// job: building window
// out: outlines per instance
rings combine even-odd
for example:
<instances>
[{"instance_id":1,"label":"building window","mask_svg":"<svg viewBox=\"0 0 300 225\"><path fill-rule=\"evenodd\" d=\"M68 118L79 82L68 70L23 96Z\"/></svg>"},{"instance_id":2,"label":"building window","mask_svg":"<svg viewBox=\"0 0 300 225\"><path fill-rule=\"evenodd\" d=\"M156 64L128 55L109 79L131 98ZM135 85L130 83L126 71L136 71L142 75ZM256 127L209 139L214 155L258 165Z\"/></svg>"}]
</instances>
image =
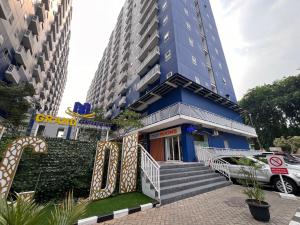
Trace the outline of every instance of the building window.
<instances>
[{"instance_id":1,"label":"building window","mask_svg":"<svg viewBox=\"0 0 300 225\"><path fill-rule=\"evenodd\" d=\"M191 26L187 21L186 23L187 29L191 31Z\"/></svg>"},{"instance_id":2,"label":"building window","mask_svg":"<svg viewBox=\"0 0 300 225\"><path fill-rule=\"evenodd\" d=\"M193 38L192 40L189 36L189 42L190 46L194 47L194 43Z\"/></svg>"},{"instance_id":3,"label":"building window","mask_svg":"<svg viewBox=\"0 0 300 225\"><path fill-rule=\"evenodd\" d=\"M219 54L219 52L217 48L215 48L215 51L218 56Z\"/></svg>"},{"instance_id":4,"label":"building window","mask_svg":"<svg viewBox=\"0 0 300 225\"><path fill-rule=\"evenodd\" d=\"M184 11L187 16L189 15L189 13L187 9L185 8L184 7Z\"/></svg>"},{"instance_id":5,"label":"building window","mask_svg":"<svg viewBox=\"0 0 300 225\"><path fill-rule=\"evenodd\" d=\"M209 27L212 31L212 27L213 28L211 24L209 22Z\"/></svg>"},{"instance_id":6,"label":"building window","mask_svg":"<svg viewBox=\"0 0 300 225\"><path fill-rule=\"evenodd\" d=\"M195 65L197 65L197 60L195 56L192 56L192 63Z\"/></svg>"},{"instance_id":7,"label":"building window","mask_svg":"<svg viewBox=\"0 0 300 225\"><path fill-rule=\"evenodd\" d=\"M60 128L57 130L57 133L56 137L59 138L63 138L64 134L64 128Z\"/></svg>"},{"instance_id":8,"label":"building window","mask_svg":"<svg viewBox=\"0 0 300 225\"><path fill-rule=\"evenodd\" d=\"M169 39L169 32L167 32L164 36L164 42L167 42Z\"/></svg>"},{"instance_id":9,"label":"building window","mask_svg":"<svg viewBox=\"0 0 300 225\"><path fill-rule=\"evenodd\" d=\"M168 16L166 16L163 20L163 25L165 25L168 21Z\"/></svg>"},{"instance_id":10,"label":"building window","mask_svg":"<svg viewBox=\"0 0 300 225\"><path fill-rule=\"evenodd\" d=\"M220 63L218 64L220 69L222 70L222 64Z\"/></svg>"},{"instance_id":11,"label":"building window","mask_svg":"<svg viewBox=\"0 0 300 225\"><path fill-rule=\"evenodd\" d=\"M199 84L201 83L199 77L195 76L195 81L198 85Z\"/></svg>"},{"instance_id":12,"label":"building window","mask_svg":"<svg viewBox=\"0 0 300 225\"><path fill-rule=\"evenodd\" d=\"M167 7L167 2L165 2L162 7L162 9L164 12Z\"/></svg>"},{"instance_id":13,"label":"building window","mask_svg":"<svg viewBox=\"0 0 300 225\"><path fill-rule=\"evenodd\" d=\"M213 36L212 34L212 39L215 43L216 39L214 35Z\"/></svg>"},{"instance_id":14,"label":"building window","mask_svg":"<svg viewBox=\"0 0 300 225\"><path fill-rule=\"evenodd\" d=\"M171 58L171 50L169 50L164 54L165 60L166 62L170 60Z\"/></svg>"}]
</instances>

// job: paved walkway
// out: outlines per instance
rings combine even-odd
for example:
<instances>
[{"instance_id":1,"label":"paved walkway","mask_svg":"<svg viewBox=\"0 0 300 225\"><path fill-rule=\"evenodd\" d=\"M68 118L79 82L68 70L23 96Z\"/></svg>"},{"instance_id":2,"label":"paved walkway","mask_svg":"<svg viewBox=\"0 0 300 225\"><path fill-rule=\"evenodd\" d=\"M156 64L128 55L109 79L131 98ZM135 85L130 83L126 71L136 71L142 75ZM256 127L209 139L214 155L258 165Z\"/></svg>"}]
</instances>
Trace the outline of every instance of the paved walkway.
<instances>
[{"instance_id":1,"label":"paved walkway","mask_svg":"<svg viewBox=\"0 0 300 225\"><path fill-rule=\"evenodd\" d=\"M197 224L204 225L255 225L259 224L288 225L300 205L300 201L281 199L278 194L274 192L266 191L266 200L271 206L270 211L271 215L271 219L269 223L262 223L258 222L253 219L245 202L245 196L242 192L243 188L237 185L234 185L200 195L164 206L133 214L104 223L102 224L131 225L158 225L162 224L179 225L183 225L188 224L193 225Z\"/></svg>"}]
</instances>

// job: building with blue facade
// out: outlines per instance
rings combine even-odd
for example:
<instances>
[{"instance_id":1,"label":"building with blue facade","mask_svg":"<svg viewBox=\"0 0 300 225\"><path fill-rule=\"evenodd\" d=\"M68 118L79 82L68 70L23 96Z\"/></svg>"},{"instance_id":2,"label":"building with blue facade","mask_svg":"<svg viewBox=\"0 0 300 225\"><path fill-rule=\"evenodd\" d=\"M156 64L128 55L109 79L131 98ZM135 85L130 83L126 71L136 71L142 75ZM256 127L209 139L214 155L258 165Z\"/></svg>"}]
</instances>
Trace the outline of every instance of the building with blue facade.
<instances>
[{"instance_id":1,"label":"building with blue facade","mask_svg":"<svg viewBox=\"0 0 300 225\"><path fill-rule=\"evenodd\" d=\"M119 16L117 24L111 35L108 46L105 50L87 95L87 101L91 103L93 108L105 108L107 118L115 117L123 110L128 107L142 114L144 127L140 131L140 140L154 158L158 161L184 161L188 162L196 160L195 149L203 147L249 149L249 139L257 136L254 128L243 123L243 116L246 112L238 106L237 101L211 8L209 0L127 0Z\"/></svg>"}]
</instances>

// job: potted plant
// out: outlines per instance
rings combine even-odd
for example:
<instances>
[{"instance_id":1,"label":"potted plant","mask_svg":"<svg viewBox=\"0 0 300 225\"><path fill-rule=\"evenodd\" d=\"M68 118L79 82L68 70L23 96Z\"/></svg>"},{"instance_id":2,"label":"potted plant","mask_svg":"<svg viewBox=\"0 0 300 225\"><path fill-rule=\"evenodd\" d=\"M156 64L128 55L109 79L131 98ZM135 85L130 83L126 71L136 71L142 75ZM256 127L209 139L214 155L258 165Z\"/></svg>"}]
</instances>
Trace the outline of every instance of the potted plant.
<instances>
[{"instance_id":1,"label":"potted plant","mask_svg":"<svg viewBox=\"0 0 300 225\"><path fill-rule=\"evenodd\" d=\"M247 199L246 200L246 204L247 203L252 216L258 221L267 222L270 220L270 214L269 210L270 206L266 201L265 203L265 194L260 185L257 179L257 170L259 170L262 166L262 165L258 163L254 163L253 161L244 157L239 159L239 164L242 165L241 172L243 176L243 179L238 182L242 183L245 187L245 190L242 192L249 198Z\"/></svg>"}]
</instances>

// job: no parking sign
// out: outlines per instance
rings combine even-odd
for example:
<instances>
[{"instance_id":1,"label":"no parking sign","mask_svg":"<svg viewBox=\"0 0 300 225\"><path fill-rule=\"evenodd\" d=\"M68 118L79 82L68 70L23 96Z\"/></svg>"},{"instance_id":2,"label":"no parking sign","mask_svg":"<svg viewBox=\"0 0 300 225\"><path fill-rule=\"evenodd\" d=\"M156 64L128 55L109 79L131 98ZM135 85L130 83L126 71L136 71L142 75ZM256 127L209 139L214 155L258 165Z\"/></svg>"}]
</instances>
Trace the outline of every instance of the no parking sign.
<instances>
[{"instance_id":1,"label":"no parking sign","mask_svg":"<svg viewBox=\"0 0 300 225\"><path fill-rule=\"evenodd\" d=\"M271 156L267 156L268 163L270 167L272 173L275 174L288 174L288 169L287 169L284 161L283 156L277 155L269 155Z\"/></svg>"}]
</instances>

